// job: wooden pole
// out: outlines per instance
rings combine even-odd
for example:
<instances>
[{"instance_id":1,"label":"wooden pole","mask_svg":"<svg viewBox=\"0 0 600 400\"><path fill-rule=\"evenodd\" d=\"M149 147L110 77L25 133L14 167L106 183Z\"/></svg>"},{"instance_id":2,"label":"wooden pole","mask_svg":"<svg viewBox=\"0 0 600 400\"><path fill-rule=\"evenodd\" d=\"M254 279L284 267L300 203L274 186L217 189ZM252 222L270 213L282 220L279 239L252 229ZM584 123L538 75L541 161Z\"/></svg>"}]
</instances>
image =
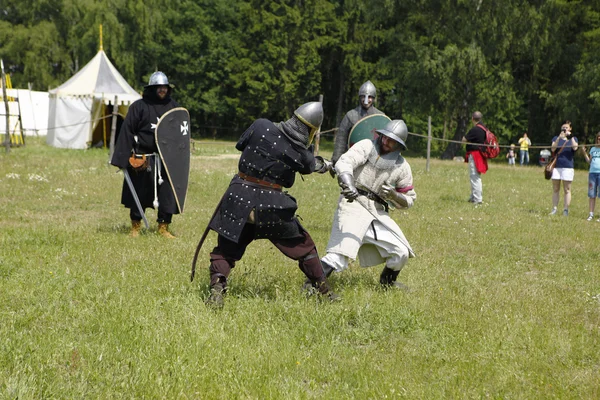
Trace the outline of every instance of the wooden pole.
<instances>
[{"instance_id":1,"label":"wooden pole","mask_svg":"<svg viewBox=\"0 0 600 400\"><path fill-rule=\"evenodd\" d=\"M112 158L114 151L116 131L117 122L118 108L118 96L115 95L115 97L113 103L112 117L111 130L110 142L109 151L109 164L112 159Z\"/></svg>"},{"instance_id":2,"label":"wooden pole","mask_svg":"<svg viewBox=\"0 0 600 400\"><path fill-rule=\"evenodd\" d=\"M103 39L102 28L102 24L100 24L99 27L99 50L102 51L103 51Z\"/></svg>"},{"instance_id":3,"label":"wooden pole","mask_svg":"<svg viewBox=\"0 0 600 400\"><path fill-rule=\"evenodd\" d=\"M106 121L105 115L106 113L106 106L104 102L104 97L102 100L102 110L101 114L102 118L103 142L103 148L106 149L107 147L107 140Z\"/></svg>"},{"instance_id":4,"label":"wooden pole","mask_svg":"<svg viewBox=\"0 0 600 400\"><path fill-rule=\"evenodd\" d=\"M31 91L32 91L32 86L31 82L28 82L29 95L31 107L33 123L34 125L34 131L36 136L39 136L39 133L37 129L37 125L35 117L35 108L33 102Z\"/></svg>"},{"instance_id":5,"label":"wooden pole","mask_svg":"<svg viewBox=\"0 0 600 400\"><path fill-rule=\"evenodd\" d=\"M429 116L428 119L428 132L427 151L426 170L426 172L429 172L430 168L430 163L431 143L432 139L431 120L431 116Z\"/></svg>"},{"instance_id":6,"label":"wooden pole","mask_svg":"<svg viewBox=\"0 0 600 400\"><path fill-rule=\"evenodd\" d=\"M10 144L11 146L10 138L9 129L10 131L8 100L6 88L7 85L6 80L6 76L5 74L3 61L4 60L0 59L2 89L2 91L5 108L6 127L5 128L5 141L6 153L10 153Z\"/></svg>"},{"instance_id":7,"label":"wooden pole","mask_svg":"<svg viewBox=\"0 0 600 400\"><path fill-rule=\"evenodd\" d=\"M314 155L317 156L319 152L320 138L320 126L315 135L315 142ZM323 102L323 94L319 95L319 101L322 105Z\"/></svg>"}]
</instances>

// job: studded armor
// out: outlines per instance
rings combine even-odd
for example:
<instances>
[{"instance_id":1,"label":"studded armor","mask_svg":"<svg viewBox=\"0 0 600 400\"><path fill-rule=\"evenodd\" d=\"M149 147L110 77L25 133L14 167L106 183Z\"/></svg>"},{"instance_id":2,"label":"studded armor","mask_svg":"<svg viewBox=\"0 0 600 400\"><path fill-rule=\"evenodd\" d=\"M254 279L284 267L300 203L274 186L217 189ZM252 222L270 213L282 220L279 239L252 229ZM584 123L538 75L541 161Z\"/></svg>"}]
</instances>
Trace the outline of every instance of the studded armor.
<instances>
[{"instance_id":1,"label":"studded armor","mask_svg":"<svg viewBox=\"0 0 600 400\"><path fill-rule=\"evenodd\" d=\"M311 150L295 144L274 124L266 119L258 119L244 132L235 147L242 152L238 166L241 174L234 176L220 206L219 210L210 224L211 228L228 239L237 243L241 232L253 210L256 238L292 238L301 236L303 230L295 216L297 208L296 200L286 192L282 191L280 187L289 188L294 184L296 171L305 175L315 171L315 159Z\"/></svg>"}]
</instances>

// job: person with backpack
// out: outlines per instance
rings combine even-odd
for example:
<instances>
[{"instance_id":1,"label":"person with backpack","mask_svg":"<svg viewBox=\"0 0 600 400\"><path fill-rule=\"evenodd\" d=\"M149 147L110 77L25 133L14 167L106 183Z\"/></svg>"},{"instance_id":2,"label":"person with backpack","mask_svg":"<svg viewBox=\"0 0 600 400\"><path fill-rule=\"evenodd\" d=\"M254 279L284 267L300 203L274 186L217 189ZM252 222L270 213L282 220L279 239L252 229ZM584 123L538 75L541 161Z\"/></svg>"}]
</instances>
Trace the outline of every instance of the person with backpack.
<instances>
[{"instance_id":1,"label":"person with backpack","mask_svg":"<svg viewBox=\"0 0 600 400\"><path fill-rule=\"evenodd\" d=\"M487 159L483 155L481 151L481 145L485 144L486 139L487 129L482 123L483 116L480 111L475 111L472 115L472 122L474 126L468 132L462 139L462 142L466 144L465 162L469 164L469 171L471 190L471 194L468 201L477 205L482 204L483 200L483 190L481 178L481 174L485 174L488 168Z\"/></svg>"}]
</instances>

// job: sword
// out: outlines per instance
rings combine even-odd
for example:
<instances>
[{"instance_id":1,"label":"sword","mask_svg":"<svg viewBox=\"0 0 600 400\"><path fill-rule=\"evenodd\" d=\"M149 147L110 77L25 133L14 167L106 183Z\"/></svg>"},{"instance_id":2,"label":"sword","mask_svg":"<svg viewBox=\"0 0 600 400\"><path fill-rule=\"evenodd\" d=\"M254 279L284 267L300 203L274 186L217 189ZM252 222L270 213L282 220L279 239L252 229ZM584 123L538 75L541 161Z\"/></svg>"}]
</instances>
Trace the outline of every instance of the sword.
<instances>
[{"instance_id":1,"label":"sword","mask_svg":"<svg viewBox=\"0 0 600 400\"><path fill-rule=\"evenodd\" d=\"M416 256L416 255L412 249L408 242L399 235L392 229L390 227L380 220L378 216L369 210L367 206L358 199L364 196L359 196L355 201L359 204L381 224L385 228L394 236L404 245L410 250L408 251L414 255L412 256Z\"/></svg>"},{"instance_id":2,"label":"sword","mask_svg":"<svg viewBox=\"0 0 600 400\"><path fill-rule=\"evenodd\" d=\"M199 253L206 238L210 230L210 224L216 215L219 210L224 198L227 194L226 190L221 199L217 205L208 223L198 244L196 248L192 263L192 267L191 272L190 281L193 282L195 275L196 265Z\"/></svg>"},{"instance_id":3,"label":"sword","mask_svg":"<svg viewBox=\"0 0 600 400\"><path fill-rule=\"evenodd\" d=\"M147 229L149 228L149 224L146 218L145 214L138 197L130 177L128 172L126 168L122 168L121 171L123 172L125 179L134 199L136 205L140 214L141 214L143 220L146 228Z\"/></svg>"}]
</instances>

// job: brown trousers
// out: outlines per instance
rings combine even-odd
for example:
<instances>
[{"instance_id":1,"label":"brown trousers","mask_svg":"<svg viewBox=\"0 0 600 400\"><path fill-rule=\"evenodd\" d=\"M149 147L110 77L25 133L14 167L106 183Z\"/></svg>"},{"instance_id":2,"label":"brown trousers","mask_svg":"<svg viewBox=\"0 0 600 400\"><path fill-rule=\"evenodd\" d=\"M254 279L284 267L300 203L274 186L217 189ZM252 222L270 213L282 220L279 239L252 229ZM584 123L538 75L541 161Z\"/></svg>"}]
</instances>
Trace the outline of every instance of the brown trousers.
<instances>
[{"instance_id":1,"label":"brown trousers","mask_svg":"<svg viewBox=\"0 0 600 400\"><path fill-rule=\"evenodd\" d=\"M248 245L255 240L255 228L253 224L246 224L243 229L238 243L229 240L219 234L217 245L210 254L210 283L211 287L220 281L225 288L227 279L231 271L235 266L235 262L241 259ZM285 255L290 258L297 261L300 269L312 283L320 283L325 281L325 276L317 252L316 247L308 232L303 231L303 237L288 239L269 239L273 245Z\"/></svg>"}]
</instances>

